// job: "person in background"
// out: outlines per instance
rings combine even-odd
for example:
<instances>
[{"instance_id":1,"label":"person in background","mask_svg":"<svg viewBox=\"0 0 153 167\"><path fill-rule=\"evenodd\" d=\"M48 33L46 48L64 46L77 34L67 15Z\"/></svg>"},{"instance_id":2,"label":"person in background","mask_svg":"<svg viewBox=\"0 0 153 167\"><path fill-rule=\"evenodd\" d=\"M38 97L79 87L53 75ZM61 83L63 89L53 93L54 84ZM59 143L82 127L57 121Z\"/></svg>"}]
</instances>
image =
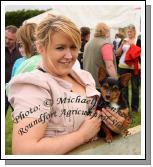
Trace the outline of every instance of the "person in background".
<instances>
[{"instance_id":1,"label":"person in background","mask_svg":"<svg viewBox=\"0 0 153 167\"><path fill-rule=\"evenodd\" d=\"M137 38L137 40L136 45L140 47L141 49L141 34L139 34ZM139 61L141 65L141 57L139 57Z\"/></svg>"},{"instance_id":2,"label":"person in background","mask_svg":"<svg viewBox=\"0 0 153 167\"><path fill-rule=\"evenodd\" d=\"M133 112L138 112L139 102L139 95L140 77L140 65L138 62L138 72L139 73L135 74L135 70L134 65L130 66L126 63L126 56L131 45L136 46L137 37L136 36L136 29L134 25L131 24L127 26L127 38L124 38L120 46L116 51L116 55L121 56L120 60L119 61L119 66L118 71L119 75L121 75L127 73L131 73L131 79L132 93L131 97L132 99L131 104L131 108ZM128 94L128 88L124 88L123 93L123 95L126 100L128 105L129 105Z\"/></svg>"},{"instance_id":3,"label":"person in background","mask_svg":"<svg viewBox=\"0 0 153 167\"><path fill-rule=\"evenodd\" d=\"M6 84L10 81L11 77L12 68L14 63L17 59L21 57L21 54L18 48L18 46L16 42L16 37L17 27L13 25L10 25L5 28L5 84ZM9 104L6 94L5 96L5 115L6 115Z\"/></svg>"},{"instance_id":4,"label":"person in background","mask_svg":"<svg viewBox=\"0 0 153 167\"><path fill-rule=\"evenodd\" d=\"M115 58L114 58L112 45L110 39L110 30L108 26L104 23L98 23L95 30L94 36L95 37L86 44L83 56L83 69L90 72L95 80L96 84L96 87L99 91L100 87L98 79L98 70L100 66L105 66L109 76L111 76L115 78L117 78L117 75L115 65Z\"/></svg>"},{"instance_id":5,"label":"person in background","mask_svg":"<svg viewBox=\"0 0 153 167\"><path fill-rule=\"evenodd\" d=\"M19 49L23 57L17 60L16 61L13 67L12 73L12 77L13 77L18 74L26 72L29 72L36 68L36 66L40 61L40 57L37 53L35 43L35 30L37 26L36 23L28 23L21 26L20 27L17 32L17 40L19 45Z\"/></svg>"},{"instance_id":6,"label":"person in background","mask_svg":"<svg viewBox=\"0 0 153 167\"><path fill-rule=\"evenodd\" d=\"M121 42L124 38L124 35L120 33L117 33L115 36L115 40L113 42L113 50L116 51L116 50L119 46Z\"/></svg>"},{"instance_id":7,"label":"person in background","mask_svg":"<svg viewBox=\"0 0 153 167\"><path fill-rule=\"evenodd\" d=\"M82 27L80 28L81 34L81 46L80 51L78 57L79 63L80 61L81 69L83 69L83 56L84 48L87 42L89 41L90 37L90 28L88 27Z\"/></svg>"},{"instance_id":8,"label":"person in background","mask_svg":"<svg viewBox=\"0 0 153 167\"><path fill-rule=\"evenodd\" d=\"M118 32L115 36L115 40L113 42L113 49L116 60L116 64L117 68L118 71L118 67L120 56L117 56L115 53L118 48L121 44L124 38L125 38L123 34L119 33Z\"/></svg>"},{"instance_id":9,"label":"person in background","mask_svg":"<svg viewBox=\"0 0 153 167\"><path fill-rule=\"evenodd\" d=\"M100 96L100 94L95 87L95 81L89 72L82 70L75 70L72 68L77 58L81 43L80 31L72 21L62 16L58 16L53 18L48 17L39 24L36 31L36 45L38 50L42 57L42 61L36 69L29 73L25 73L12 78L9 84L10 88L9 96L9 100L14 109L12 116L13 125L12 142L12 153L21 155L23 154L30 155L34 154L38 155L45 154L65 154L77 147L96 138L96 137L101 125L101 116L106 118L106 125L116 132L120 132L123 126L117 127L111 122L110 118L122 125L125 119L112 111L108 109L104 109L101 111L96 110L96 103L95 98ZM93 99L95 103L93 105Z\"/></svg>"},{"instance_id":10,"label":"person in background","mask_svg":"<svg viewBox=\"0 0 153 167\"><path fill-rule=\"evenodd\" d=\"M136 45L140 47L141 49L141 34L139 34L137 38L137 40Z\"/></svg>"}]
</instances>

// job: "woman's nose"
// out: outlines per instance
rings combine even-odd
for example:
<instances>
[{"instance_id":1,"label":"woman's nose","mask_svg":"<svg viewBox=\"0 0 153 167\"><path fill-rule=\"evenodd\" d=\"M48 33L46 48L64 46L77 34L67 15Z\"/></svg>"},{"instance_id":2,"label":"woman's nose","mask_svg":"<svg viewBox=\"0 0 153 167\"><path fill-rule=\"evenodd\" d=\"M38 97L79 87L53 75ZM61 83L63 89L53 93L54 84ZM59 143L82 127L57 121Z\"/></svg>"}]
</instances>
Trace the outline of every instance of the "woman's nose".
<instances>
[{"instance_id":1,"label":"woman's nose","mask_svg":"<svg viewBox=\"0 0 153 167\"><path fill-rule=\"evenodd\" d=\"M70 49L67 49L67 50L65 54L65 58L72 58L72 54Z\"/></svg>"}]
</instances>

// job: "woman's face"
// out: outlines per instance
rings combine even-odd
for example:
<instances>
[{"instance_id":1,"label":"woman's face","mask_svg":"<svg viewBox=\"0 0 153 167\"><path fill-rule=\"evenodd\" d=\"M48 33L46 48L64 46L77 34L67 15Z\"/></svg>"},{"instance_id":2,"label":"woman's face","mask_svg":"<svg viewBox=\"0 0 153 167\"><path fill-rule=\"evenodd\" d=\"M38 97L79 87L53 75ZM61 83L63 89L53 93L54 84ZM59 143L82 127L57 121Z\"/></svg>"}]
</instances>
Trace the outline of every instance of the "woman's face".
<instances>
[{"instance_id":1,"label":"woman's face","mask_svg":"<svg viewBox=\"0 0 153 167\"><path fill-rule=\"evenodd\" d=\"M135 36L135 31L131 29L128 29L127 32L128 37L130 38L134 38Z\"/></svg>"},{"instance_id":2,"label":"woman's face","mask_svg":"<svg viewBox=\"0 0 153 167\"><path fill-rule=\"evenodd\" d=\"M19 47L18 45L19 49L19 50L22 56L25 57L26 57L25 52L25 50L22 42L20 42L22 41L18 42Z\"/></svg>"},{"instance_id":3,"label":"woman's face","mask_svg":"<svg viewBox=\"0 0 153 167\"><path fill-rule=\"evenodd\" d=\"M46 52L44 47L42 48L43 52L41 53L43 57L43 63L46 70L54 75L54 74L60 76L64 76L69 74L72 68L72 67L76 60L78 53L78 49L73 42L65 33L61 32L55 32L52 37L50 46L48 46L48 50Z\"/></svg>"}]
</instances>

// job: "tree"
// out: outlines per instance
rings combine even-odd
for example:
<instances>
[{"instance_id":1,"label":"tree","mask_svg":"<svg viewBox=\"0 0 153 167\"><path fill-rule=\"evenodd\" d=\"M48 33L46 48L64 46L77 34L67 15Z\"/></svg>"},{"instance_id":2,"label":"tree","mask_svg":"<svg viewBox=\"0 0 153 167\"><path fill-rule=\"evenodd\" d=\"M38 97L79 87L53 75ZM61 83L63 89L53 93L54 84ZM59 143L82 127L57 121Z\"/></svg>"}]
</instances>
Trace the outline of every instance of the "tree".
<instances>
[{"instance_id":1,"label":"tree","mask_svg":"<svg viewBox=\"0 0 153 167\"><path fill-rule=\"evenodd\" d=\"M47 11L48 10L23 10L25 9L21 10L6 12L5 15L5 26L12 25L16 25L14 26L20 27L24 21L28 19L38 15Z\"/></svg>"}]
</instances>

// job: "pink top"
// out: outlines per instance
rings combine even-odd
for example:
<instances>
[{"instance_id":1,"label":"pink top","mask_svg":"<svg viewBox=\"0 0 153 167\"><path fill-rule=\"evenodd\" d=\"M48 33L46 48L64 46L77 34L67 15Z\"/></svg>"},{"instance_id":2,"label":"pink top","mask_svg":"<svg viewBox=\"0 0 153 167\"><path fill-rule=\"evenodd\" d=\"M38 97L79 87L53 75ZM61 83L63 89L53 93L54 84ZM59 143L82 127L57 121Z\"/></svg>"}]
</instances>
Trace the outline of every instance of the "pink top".
<instances>
[{"instance_id":1,"label":"pink top","mask_svg":"<svg viewBox=\"0 0 153 167\"><path fill-rule=\"evenodd\" d=\"M102 46L100 50L101 51L101 55L103 56L101 56L104 61L113 60L113 56L112 45L110 44L106 44Z\"/></svg>"},{"instance_id":2,"label":"pink top","mask_svg":"<svg viewBox=\"0 0 153 167\"><path fill-rule=\"evenodd\" d=\"M66 81L57 77L53 76L48 73L43 72L37 69L34 71L22 74L20 74L12 79L9 84L10 88L9 93L9 100L14 109L12 116L12 120L17 123L26 117L30 117L35 118L35 124L38 122L48 122L48 127L46 128L44 136L48 136L48 137L60 135L69 133L78 129L85 118L87 116L88 108L92 108L92 112L95 111L96 105L94 99L100 96L100 93L96 90L95 86L95 82L93 78L89 72L82 70L72 71L70 75L79 83L85 86L86 96L82 96L78 93L71 91L72 85ZM32 125L34 126L34 122L32 122ZM24 126L20 128L25 128Z\"/></svg>"}]
</instances>

